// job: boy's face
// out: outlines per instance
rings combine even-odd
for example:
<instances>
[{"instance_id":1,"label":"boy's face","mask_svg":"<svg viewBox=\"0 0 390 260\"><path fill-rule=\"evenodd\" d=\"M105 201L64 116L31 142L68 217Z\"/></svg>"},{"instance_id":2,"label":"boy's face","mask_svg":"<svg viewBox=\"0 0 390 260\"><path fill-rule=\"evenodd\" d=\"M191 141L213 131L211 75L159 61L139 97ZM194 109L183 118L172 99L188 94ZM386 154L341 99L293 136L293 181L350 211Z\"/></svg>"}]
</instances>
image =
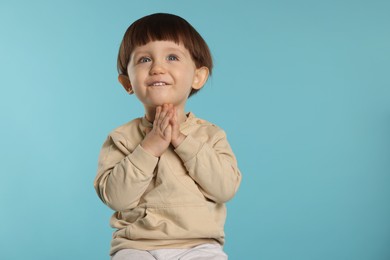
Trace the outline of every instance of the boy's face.
<instances>
[{"instance_id":1,"label":"boy's face","mask_svg":"<svg viewBox=\"0 0 390 260\"><path fill-rule=\"evenodd\" d=\"M172 104L177 107L184 107L192 88L200 89L207 79L208 73L208 69L204 67L197 69L188 50L181 44L177 44L171 41L152 41L142 46L136 47L133 52L127 70L129 77L129 83L128 87L133 91L146 108L153 108L160 105L167 104Z\"/></svg>"}]
</instances>

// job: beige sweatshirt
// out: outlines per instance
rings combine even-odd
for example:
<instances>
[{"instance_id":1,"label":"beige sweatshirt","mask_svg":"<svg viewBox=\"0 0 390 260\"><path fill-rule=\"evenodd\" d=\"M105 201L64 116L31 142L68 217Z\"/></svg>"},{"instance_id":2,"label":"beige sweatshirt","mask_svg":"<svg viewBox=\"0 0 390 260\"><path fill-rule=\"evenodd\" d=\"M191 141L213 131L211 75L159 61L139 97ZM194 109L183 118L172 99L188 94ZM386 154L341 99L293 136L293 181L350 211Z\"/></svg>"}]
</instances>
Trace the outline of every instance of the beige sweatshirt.
<instances>
[{"instance_id":1,"label":"beige sweatshirt","mask_svg":"<svg viewBox=\"0 0 390 260\"><path fill-rule=\"evenodd\" d=\"M180 130L187 136L177 149L170 148L159 158L147 153L140 144L145 135L145 128L153 125L144 118L138 118L112 131L103 145L99 158L97 175L94 182L94 186L100 199L108 206L115 211L110 222L111 226L117 230L113 235L110 255L122 249L131 248L145 250L165 248L186 248L205 243L224 243L224 226L226 215L226 209L224 204L234 196L240 184L241 177L236 160L224 133L220 128L189 113L186 121L180 126Z\"/></svg>"}]
</instances>

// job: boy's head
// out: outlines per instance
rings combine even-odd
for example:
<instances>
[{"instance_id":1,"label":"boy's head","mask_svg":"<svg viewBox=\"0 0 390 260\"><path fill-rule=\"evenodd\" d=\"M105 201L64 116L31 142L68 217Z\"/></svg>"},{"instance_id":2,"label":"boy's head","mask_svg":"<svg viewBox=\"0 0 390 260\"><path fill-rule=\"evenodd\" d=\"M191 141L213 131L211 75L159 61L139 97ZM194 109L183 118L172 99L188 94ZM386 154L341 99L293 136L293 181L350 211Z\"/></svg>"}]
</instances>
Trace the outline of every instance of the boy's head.
<instances>
[{"instance_id":1,"label":"boy's head","mask_svg":"<svg viewBox=\"0 0 390 260\"><path fill-rule=\"evenodd\" d=\"M211 54L209 49L205 41L200 35L187 21L180 17L172 14L158 13L146 16L136 21L127 29L120 46L117 63L117 68L120 75L129 76L127 70L133 52L136 47L142 46L152 41L171 41L177 44L182 44L189 52L196 68L206 67L211 75L213 64ZM196 93L200 89L192 89L189 95L190 96Z\"/></svg>"}]
</instances>

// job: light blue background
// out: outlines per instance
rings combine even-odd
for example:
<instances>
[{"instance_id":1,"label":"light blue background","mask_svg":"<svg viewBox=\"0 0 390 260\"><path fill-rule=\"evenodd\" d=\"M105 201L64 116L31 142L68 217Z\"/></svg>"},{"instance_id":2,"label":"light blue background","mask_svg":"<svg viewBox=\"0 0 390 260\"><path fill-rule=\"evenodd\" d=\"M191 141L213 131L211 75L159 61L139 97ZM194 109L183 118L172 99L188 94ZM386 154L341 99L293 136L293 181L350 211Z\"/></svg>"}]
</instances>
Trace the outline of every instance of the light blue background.
<instances>
[{"instance_id":1,"label":"light blue background","mask_svg":"<svg viewBox=\"0 0 390 260\"><path fill-rule=\"evenodd\" d=\"M309 1L222 1L21 1L1 0L0 5L0 114L1 118L0 259L107 259L112 230L108 223L112 212L97 197L93 188L99 150L110 130L143 114L142 106L125 92L117 82L116 61L118 47L125 30L134 20L153 12L168 12L178 14L193 24L208 42L215 60L215 71L207 86L189 102L188 110L223 127L237 156L244 178L237 196L228 204L229 212L226 227L227 241L225 249L232 259L303 260L324 259L384 260L390 258L390 2L385 0L347 1Z\"/></svg>"}]
</instances>

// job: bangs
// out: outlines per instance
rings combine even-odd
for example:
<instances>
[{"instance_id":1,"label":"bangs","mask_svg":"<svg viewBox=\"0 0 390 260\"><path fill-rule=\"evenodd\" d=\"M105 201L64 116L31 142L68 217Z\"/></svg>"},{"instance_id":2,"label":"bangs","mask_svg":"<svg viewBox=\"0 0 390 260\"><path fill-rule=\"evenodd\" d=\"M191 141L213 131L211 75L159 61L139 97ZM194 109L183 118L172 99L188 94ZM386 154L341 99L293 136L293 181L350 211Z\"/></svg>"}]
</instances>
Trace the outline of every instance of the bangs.
<instances>
[{"instance_id":1,"label":"bangs","mask_svg":"<svg viewBox=\"0 0 390 260\"><path fill-rule=\"evenodd\" d=\"M170 16L165 16L161 13L162 18L158 15L146 17L144 19L136 21L134 24L134 28L131 32L132 36L130 39L130 43L133 48L144 45L152 41L172 41L179 45L182 42L185 46L185 39L191 39L191 34L187 28L189 24L184 20L174 19Z\"/></svg>"}]
</instances>

